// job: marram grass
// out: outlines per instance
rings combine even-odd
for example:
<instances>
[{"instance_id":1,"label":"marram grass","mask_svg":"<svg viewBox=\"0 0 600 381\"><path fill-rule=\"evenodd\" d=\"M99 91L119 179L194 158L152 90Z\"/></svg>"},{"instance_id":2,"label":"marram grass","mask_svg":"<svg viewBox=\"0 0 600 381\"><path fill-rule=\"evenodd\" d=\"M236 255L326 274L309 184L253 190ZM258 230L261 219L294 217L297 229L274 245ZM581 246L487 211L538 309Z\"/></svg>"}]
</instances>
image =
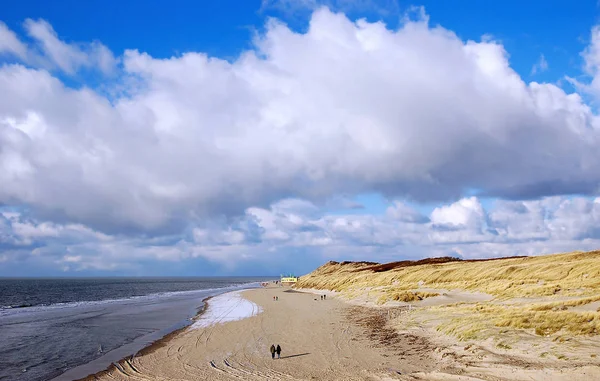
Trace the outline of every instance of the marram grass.
<instances>
[{"instance_id":1,"label":"marram grass","mask_svg":"<svg viewBox=\"0 0 600 381\"><path fill-rule=\"evenodd\" d=\"M429 308L432 312L437 311L441 317L437 330L466 339L473 338L492 328L501 329L505 328L531 330L539 335L550 335L563 332L575 335L596 335L600 333L600 311L575 311L570 308L600 301L600 251L593 251L526 257L473 261L465 261L449 258L437 258L413 262L407 261L381 265L368 262L330 262L300 278L297 287L335 290L350 299L367 292L378 305L392 301L413 302L438 295L440 290L461 290L490 294L494 299L488 302L465 303Z\"/></svg>"}]
</instances>

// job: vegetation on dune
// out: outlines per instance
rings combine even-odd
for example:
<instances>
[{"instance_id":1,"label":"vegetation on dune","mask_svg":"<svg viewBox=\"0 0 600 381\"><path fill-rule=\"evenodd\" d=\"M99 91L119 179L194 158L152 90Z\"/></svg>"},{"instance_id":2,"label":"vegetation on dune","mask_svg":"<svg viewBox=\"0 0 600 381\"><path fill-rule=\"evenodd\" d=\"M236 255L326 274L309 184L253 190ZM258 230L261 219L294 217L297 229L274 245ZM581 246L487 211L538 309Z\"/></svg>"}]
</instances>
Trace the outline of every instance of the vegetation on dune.
<instances>
[{"instance_id":1,"label":"vegetation on dune","mask_svg":"<svg viewBox=\"0 0 600 381\"><path fill-rule=\"evenodd\" d=\"M437 310L450 318L438 326L438 330L448 334L452 334L463 340L485 337L485 331L494 327L502 328L531 329L535 334L543 336L551 335L562 331L566 333L577 335L597 335L600 331L600 312L579 312L564 310L536 310L521 306L512 307L487 303L479 303L476 305L439 307Z\"/></svg>"},{"instance_id":2,"label":"vegetation on dune","mask_svg":"<svg viewBox=\"0 0 600 381\"><path fill-rule=\"evenodd\" d=\"M427 292L415 291L417 292L409 291L402 291L400 292L389 292L385 293L378 298L377 303L382 304L390 300L395 301L408 302L412 302L422 300L429 297L438 296L440 293L432 292Z\"/></svg>"},{"instance_id":3,"label":"vegetation on dune","mask_svg":"<svg viewBox=\"0 0 600 381\"><path fill-rule=\"evenodd\" d=\"M561 331L581 335L595 335L600 333L600 311L576 311L571 308L600 301L600 251L592 251L529 257L518 257L469 261L452 258L435 258L418 261L406 261L381 264L370 262L329 262L299 280L297 287L334 290L346 297L351 298L368 293L369 297L379 304L395 301L412 303L430 297L438 296L442 290L461 290L490 294L494 300L432 307L428 311L441 313L439 330L463 338L472 338L491 328L506 328L529 329L539 335L550 335Z\"/></svg>"},{"instance_id":4,"label":"vegetation on dune","mask_svg":"<svg viewBox=\"0 0 600 381\"><path fill-rule=\"evenodd\" d=\"M414 262L406 261L383 265L367 264L363 262L329 262L299 280L298 287L307 288L327 289L341 292L357 288L376 287L390 288L395 291L412 290L420 286L439 289L461 289L470 291L483 292L502 298L546 296L555 295L587 296L600 288L600 250L595 252L560 254L532 257L522 257L503 259L468 261L453 259L436 258ZM387 266L386 271L380 270Z\"/></svg>"}]
</instances>

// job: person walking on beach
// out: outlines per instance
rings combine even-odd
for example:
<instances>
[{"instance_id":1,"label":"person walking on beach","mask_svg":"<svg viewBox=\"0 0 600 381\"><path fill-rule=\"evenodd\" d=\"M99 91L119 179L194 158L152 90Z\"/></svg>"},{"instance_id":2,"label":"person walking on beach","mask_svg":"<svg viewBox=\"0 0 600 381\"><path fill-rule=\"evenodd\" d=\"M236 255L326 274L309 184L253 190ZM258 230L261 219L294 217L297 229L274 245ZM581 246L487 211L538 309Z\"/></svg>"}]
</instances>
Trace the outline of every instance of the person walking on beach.
<instances>
[{"instance_id":1,"label":"person walking on beach","mask_svg":"<svg viewBox=\"0 0 600 381\"><path fill-rule=\"evenodd\" d=\"M275 357L276 348L275 347L273 343L270 348L271 356L272 354L272 359L276 358Z\"/></svg>"},{"instance_id":2,"label":"person walking on beach","mask_svg":"<svg viewBox=\"0 0 600 381\"><path fill-rule=\"evenodd\" d=\"M281 348L279 344L278 344L276 348L276 352L279 360L280 357L281 351Z\"/></svg>"}]
</instances>

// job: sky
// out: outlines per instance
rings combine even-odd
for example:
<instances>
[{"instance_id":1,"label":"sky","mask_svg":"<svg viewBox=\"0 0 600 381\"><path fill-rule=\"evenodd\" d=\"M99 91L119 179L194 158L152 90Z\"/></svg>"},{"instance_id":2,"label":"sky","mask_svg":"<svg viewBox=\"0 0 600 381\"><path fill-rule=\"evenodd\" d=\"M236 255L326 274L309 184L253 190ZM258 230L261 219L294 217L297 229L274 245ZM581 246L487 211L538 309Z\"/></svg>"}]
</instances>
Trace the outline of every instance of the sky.
<instances>
[{"instance_id":1,"label":"sky","mask_svg":"<svg viewBox=\"0 0 600 381\"><path fill-rule=\"evenodd\" d=\"M600 249L600 25L598 1L504 1L284 0L198 2L190 1L23 1L3 6L0 15L0 276L170 276L306 274L329 260L365 260L382 262L440 256L470 259Z\"/></svg>"}]
</instances>

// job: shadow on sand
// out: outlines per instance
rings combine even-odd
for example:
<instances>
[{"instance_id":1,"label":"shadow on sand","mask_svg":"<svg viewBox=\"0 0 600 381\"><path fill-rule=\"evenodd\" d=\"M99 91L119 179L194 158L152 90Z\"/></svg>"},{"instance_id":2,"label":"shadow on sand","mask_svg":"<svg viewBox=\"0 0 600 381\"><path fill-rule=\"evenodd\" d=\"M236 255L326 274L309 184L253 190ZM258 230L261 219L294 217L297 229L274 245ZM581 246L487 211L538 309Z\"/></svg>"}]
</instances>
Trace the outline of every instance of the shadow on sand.
<instances>
[{"instance_id":1,"label":"shadow on sand","mask_svg":"<svg viewBox=\"0 0 600 381\"><path fill-rule=\"evenodd\" d=\"M311 353L303 353L301 354L297 354L285 356L280 357L280 359L283 359L296 357L308 355Z\"/></svg>"},{"instance_id":2,"label":"shadow on sand","mask_svg":"<svg viewBox=\"0 0 600 381\"><path fill-rule=\"evenodd\" d=\"M300 293L307 294L307 292L298 291L293 289L287 289L289 290L285 290L282 292L289 293Z\"/></svg>"}]
</instances>

